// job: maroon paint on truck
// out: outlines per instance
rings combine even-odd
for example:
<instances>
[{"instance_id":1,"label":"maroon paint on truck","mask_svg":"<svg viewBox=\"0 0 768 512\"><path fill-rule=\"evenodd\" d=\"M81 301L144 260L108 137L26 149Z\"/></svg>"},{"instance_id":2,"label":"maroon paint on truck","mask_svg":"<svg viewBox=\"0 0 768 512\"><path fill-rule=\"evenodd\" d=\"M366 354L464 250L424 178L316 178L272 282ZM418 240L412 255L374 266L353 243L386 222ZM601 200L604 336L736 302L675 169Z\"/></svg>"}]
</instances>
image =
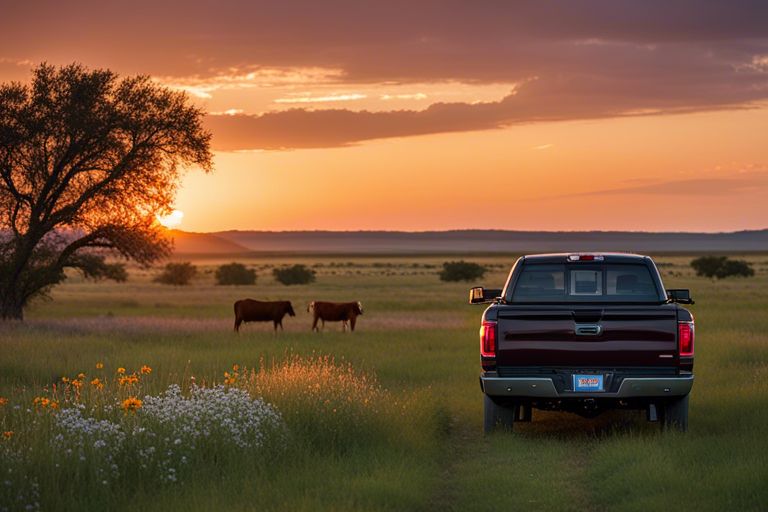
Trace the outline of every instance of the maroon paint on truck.
<instances>
[{"instance_id":1,"label":"maroon paint on truck","mask_svg":"<svg viewBox=\"0 0 768 512\"><path fill-rule=\"evenodd\" d=\"M598 325L602 331L597 335L576 335L576 327L587 323L577 321L578 311L572 307L550 305L537 309L526 306L504 305L498 307L498 335L497 364L501 366L520 366L535 365L558 366L674 366L678 365L676 332L677 320L675 305L660 306L604 306L599 318L590 319L589 325Z\"/></svg>"}]
</instances>

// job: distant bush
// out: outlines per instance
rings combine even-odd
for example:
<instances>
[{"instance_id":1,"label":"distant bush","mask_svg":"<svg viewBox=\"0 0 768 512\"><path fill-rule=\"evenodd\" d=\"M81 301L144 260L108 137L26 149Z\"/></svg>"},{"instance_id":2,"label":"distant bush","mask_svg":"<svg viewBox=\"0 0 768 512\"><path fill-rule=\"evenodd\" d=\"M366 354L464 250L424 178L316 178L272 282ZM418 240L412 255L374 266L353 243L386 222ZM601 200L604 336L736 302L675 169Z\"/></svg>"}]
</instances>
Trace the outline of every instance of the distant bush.
<instances>
[{"instance_id":1,"label":"distant bush","mask_svg":"<svg viewBox=\"0 0 768 512\"><path fill-rule=\"evenodd\" d=\"M315 271L306 267L305 265L297 264L296 265L273 269L273 275L277 281L285 285L307 284L315 281Z\"/></svg>"},{"instance_id":2,"label":"distant bush","mask_svg":"<svg viewBox=\"0 0 768 512\"><path fill-rule=\"evenodd\" d=\"M439 276L442 281L474 281L483 277L486 271L486 268L476 263L461 260L459 261L443 262L443 270L439 272Z\"/></svg>"},{"instance_id":3,"label":"distant bush","mask_svg":"<svg viewBox=\"0 0 768 512\"><path fill-rule=\"evenodd\" d=\"M163 284L174 285L179 286L184 285L188 285L190 281L197 273L197 268L189 262L184 262L182 263L168 263L165 267L162 273L155 277L154 281Z\"/></svg>"},{"instance_id":4,"label":"distant bush","mask_svg":"<svg viewBox=\"0 0 768 512\"><path fill-rule=\"evenodd\" d=\"M256 281L256 271L253 269L248 269L244 264L232 262L234 263L222 265L216 270L215 276L217 284L222 285L253 285Z\"/></svg>"},{"instance_id":5,"label":"distant bush","mask_svg":"<svg viewBox=\"0 0 768 512\"><path fill-rule=\"evenodd\" d=\"M743 260L732 260L725 256L704 256L693 260L689 263L695 270L697 275L712 278L720 279L733 276L746 277L750 277L754 275L754 271L749 263Z\"/></svg>"}]
</instances>

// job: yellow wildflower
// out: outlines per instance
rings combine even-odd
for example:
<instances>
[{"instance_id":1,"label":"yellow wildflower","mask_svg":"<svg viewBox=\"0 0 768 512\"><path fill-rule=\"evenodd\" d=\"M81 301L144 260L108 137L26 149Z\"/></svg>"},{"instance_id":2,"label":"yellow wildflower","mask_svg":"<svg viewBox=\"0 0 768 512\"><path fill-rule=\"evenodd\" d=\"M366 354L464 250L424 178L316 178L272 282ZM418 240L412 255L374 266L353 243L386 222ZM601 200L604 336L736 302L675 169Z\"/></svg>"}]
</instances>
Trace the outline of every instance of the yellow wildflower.
<instances>
[{"instance_id":1,"label":"yellow wildflower","mask_svg":"<svg viewBox=\"0 0 768 512\"><path fill-rule=\"evenodd\" d=\"M8 403L8 399L3 397L0 397L0 406L3 406L7 404Z\"/></svg>"},{"instance_id":2,"label":"yellow wildflower","mask_svg":"<svg viewBox=\"0 0 768 512\"><path fill-rule=\"evenodd\" d=\"M142 401L135 397L129 397L122 402L122 408L127 412L134 412L142 406Z\"/></svg>"},{"instance_id":3,"label":"yellow wildflower","mask_svg":"<svg viewBox=\"0 0 768 512\"><path fill-rule=\"evenodd\" d=\"M61 380L63 383L67 383L71 380L67 377L62 375Z\"/></svg>"},{"instance_id":4,"label":"yellow wildflower","mask_svg":"<svg viewBox=\"0 0 768 512\"><path fill-rule=\"evenodd\" d=\"M120 374L125 374L125 370L126 371L124 367L120 367L117 369L117 373Z\"/></svg>"},{"instance_id":5,"label":"yellow wildflower","mask_svg":"<svg viewBox=\"0 0 768 512\"><path fill-rule=\"evenodd\" d=\"M77 378L81 380L82 380L87 376L82 372L78 374Z\"/></svg>"},{"instance_id":6,"label":"yellow wildflower","mask_svg":"<svg viewBox=\"0 0 768 512\"><path fill-rule=\"evenodd\" d=\"M95 366L97 370L98 369L103 369L104 365L102 362L97 362Z\"/></svg>"},{"instance_id":7,"label":"yellow wildflower","mask_svg":"<svg viewBox=\"0 0 768 512\"><path fill-rule=\"evenodd\" d=\"M152 368L146 365L143 365L140 370L141 373L144 374L149 374L152 372Z\"/></svg>"},{"instance_id":8,"label":"yellow wildflower","mask_svg":"<svg viewBox=\"0 0 768 512\"><path fill-rule=\"evenodd\" d=\"M13 436L14 432L12 431L4 431L3 433L3 437L6 439L10 439Z\"/></svg>"}]
</instances>

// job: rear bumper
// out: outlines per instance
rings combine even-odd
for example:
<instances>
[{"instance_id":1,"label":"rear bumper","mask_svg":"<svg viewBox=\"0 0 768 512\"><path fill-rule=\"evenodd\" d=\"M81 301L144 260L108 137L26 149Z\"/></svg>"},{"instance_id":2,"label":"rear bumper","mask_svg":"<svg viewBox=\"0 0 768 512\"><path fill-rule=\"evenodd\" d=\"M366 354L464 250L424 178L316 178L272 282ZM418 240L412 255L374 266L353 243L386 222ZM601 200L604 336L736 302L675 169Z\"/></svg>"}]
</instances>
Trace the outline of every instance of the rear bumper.
<instances>
[{"instance_id":1,"label":"rear bumper","mask_svg":"<svg viewBox=\"0 0 768 512\"><path fill-rule=\"evenodd\" d=\"M482 375L480 379L481 387L484 393L490 396L511 397L563 399L572 398L635 398L685 396L691 391L694 379L694 375L688 375L657 377L625 377L620 384L617 392L576 392L568 390L558 392L551 377L499 377Z\"/></svg>"}]
</instances>

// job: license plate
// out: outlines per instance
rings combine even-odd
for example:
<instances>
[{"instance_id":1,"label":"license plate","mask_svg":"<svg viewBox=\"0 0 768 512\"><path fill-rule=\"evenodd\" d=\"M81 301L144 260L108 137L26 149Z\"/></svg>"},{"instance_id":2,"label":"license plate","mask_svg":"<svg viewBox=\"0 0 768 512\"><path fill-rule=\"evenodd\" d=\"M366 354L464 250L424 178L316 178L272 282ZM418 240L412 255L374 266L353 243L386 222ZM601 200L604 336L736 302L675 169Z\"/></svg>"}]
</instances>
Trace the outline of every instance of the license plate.
<instances>
[{"instance_id":1,"label":"license plate","mask_svg":"<svg viewBox=\"0 0 768 512\"><path fill-rule=\"evenodd\" d=\"M573 374L573 390L577 392L585 392L604 391L603 382L603 375L593 375Z\"/></svg>"}]
</instances>

